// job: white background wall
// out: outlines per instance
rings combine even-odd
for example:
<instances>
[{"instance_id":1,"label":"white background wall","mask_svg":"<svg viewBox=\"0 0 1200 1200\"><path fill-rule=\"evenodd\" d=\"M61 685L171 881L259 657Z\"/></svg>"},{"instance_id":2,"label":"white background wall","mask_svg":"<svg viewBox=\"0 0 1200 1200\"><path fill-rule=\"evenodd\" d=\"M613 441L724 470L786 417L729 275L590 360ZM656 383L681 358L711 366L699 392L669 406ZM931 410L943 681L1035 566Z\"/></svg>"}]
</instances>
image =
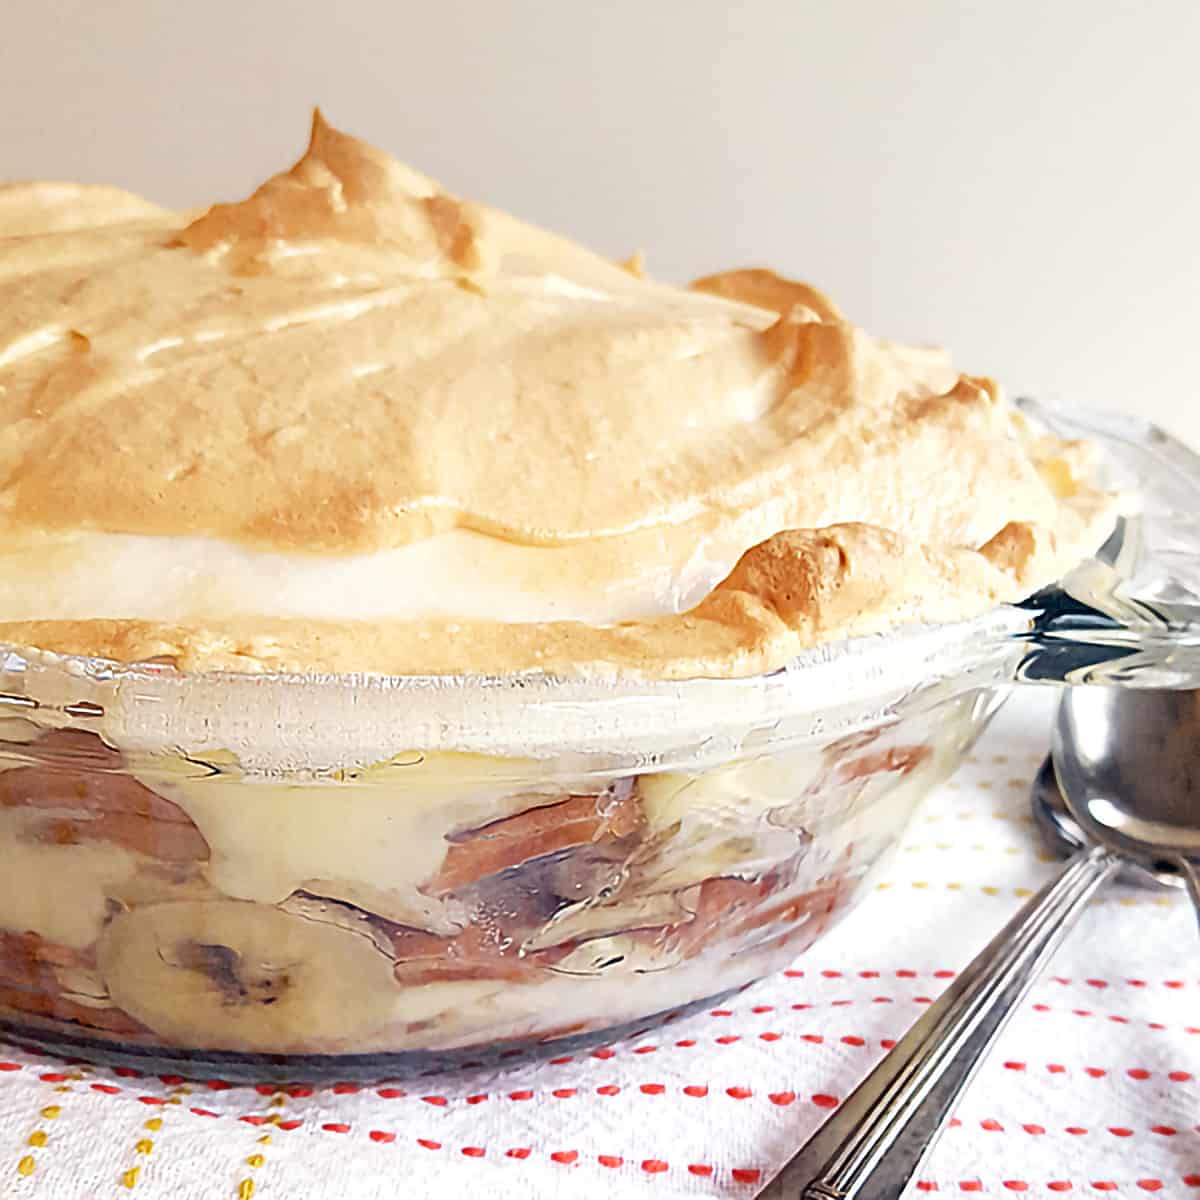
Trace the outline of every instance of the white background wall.
<instances>
[{"instance_id":1,"label":"white background wall","mask_svg":"<svg viewBox=\"0 0 1200 1200\"><path fill-rule=\"evenodd\" d=\"M964 368L998 376L1012 389L1142 410L1200 441L1200 5L1193 0L876 0L811 4L793 0L381 0L53 3L11 6L0 41L0 175L111 181L179 206L238 196L299 153L314 101L339 125L384 146L458 190L570 233L615 256L643 247L653 273L681 280L722 267L765 263L824 285L854 319L883 334L950 344Z\"/></svg>"}]
</instances>

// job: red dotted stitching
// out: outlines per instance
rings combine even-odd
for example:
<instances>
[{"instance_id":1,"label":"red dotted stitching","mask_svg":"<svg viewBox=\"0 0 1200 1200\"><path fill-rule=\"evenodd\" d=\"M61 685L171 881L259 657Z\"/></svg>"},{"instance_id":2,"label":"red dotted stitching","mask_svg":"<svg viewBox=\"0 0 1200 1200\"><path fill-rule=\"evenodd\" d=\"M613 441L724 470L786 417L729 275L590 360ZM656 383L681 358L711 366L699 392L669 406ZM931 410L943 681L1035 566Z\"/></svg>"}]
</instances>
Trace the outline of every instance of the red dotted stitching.
<instances>
[{"instance_id":1,"label":"red dotted stitching","mask_svg":"<svg viewBox=\"0 0 1200 1200\"><path fill-rule=\"evenodd\" d=\"M1148 1028L1157 1031L1162 1031L1169 1028L1180 1029L1189 1034L1200 1034L1200 1027L1192 1026L1167 1025L1159 1022L1151 1021L1114 1014L1099 1014L1105 1019L1113 1023L1125 1025L1133 1024L1144 1025ZM1072 1015L1085 1019L1099 1016L1090 1010L1080 1008L1068 1009L1056 1009L1043 1003L1035 1003L1030 1006L1032 1011L1042 1013L1054 1012Z\"/></svg>"},{"instance_id":2,"label":"red dotted stitching","mask_svg":"<svg viewBox=\"0 0 1200 1200\"><path fill-rule=\"evenodd\" d=\"M994 1118L985 1118L977 1123L982 1130L989 1132L1005 1133L1017 1128L1033 1136L1041 1136L1047 1132L1044 1126L1034 1123L1022 1123L1014 1127L1007 1127ZM1063 1127L1063 1132L1073 1136L1082 1136L1091 1133L1105 1132L1120 1139L1134 1136L1135 1130L1122 1126L1100 1127L1087 1127L1072 1125ZM1176 1136L1179 1131L1176 1127L1159 1124L1149 1127L1149 1132L1162 1136ZM963 1124L957 1119L952 1119L949 1124L953 1128Z\"/></svg>"},{"instance_id":3,"label":"red dotted stitching","mask_svg":"<svg viewBox=\"0 0 1200 1200\"><path fill-rule=\"evenodd\" d=\"M1076 1185L1069 1180L1057 1179L1050 1180L1041 1185L1028 1180L1007 1179L999 1182L1002 1188L1009 1191L1024 1192L1039 1186L1044 1186L1047 1190L1057 1193L1073 1191ZM1167 1184L1164 1180L1157 1178L1140 1178L1133 1182L1140 1191L1160 1192ZM961 1180L949 1185L963 1192L977 1193L987 1190L980 1179ZM1101 1192L1119 1191L1121 1186L1116 1180L1094 1180L1082 1185ZM927 1192L940 1190L940 1183L930 1180L919 1180L916 1184L917 1190ZM1191 1174L1180 1177L1184 1185L1200 1189L1200 1175Z\"/></svg>"},{"instance_id":4,"label":"red dotted stitching","mask_svg":"<svg viewBox=\"0 0 1200 1200\"><path fill-rule=\"evenodd\" d=\"M1119 1014L1099 1014L1085 1008L1056 1008L1041 1002L1030 1004L1029 1010L1040 1013L1053 1013L1074 1015L1083 1019L1104 1019L1115 1024L1128 1025L1138 1024L1157 1031L1170 1028L1181 1029L1190 1034L1200 1034L1200 1027L1194 1026L1168 1025L1161 1023ZM926 995L899 996L891 995L879 995L865 999L850 999L842 998L830 1000L798 1002L792 1003L789 1007L794 1011L809 1011L822 1004L832 1008L841 1008L869 1004L890 1004L898 1002L926 1005L933 1003L933 997ZM645 1053L652 1052L653 1047L638 1048L634 1053ZM716 1038L718 1044L728 1044L720 1038ZM683 1046L685 1042L676 1042L675 1046ZM737 1038L727 1038L731 1042Z\"/></svg>"},{"instance_id":5,"label":"red dotted stitching","mask_svg":"<svg viewBox=\"0 0 1200 1200\"><path fill-rule=\"evenodd\" d=\"M257 1127L272 1124L280 1130L291 1131L303 1125L300 1120L273 1121L272 1117L261 1114L244 1114L235 1119ZM756 1168L733 1168L729 1174L738 1183L755 1184L762 1178L762 1171ZM639 1165L646 1174L661 1174L670 1170L670 1163L660 1159L645 1159ZM579 1152L575 1150L559 1150L549 1154L551 1160L562 1165L573 1165L579 1161ZM393 1144L399 1135L389 1130L371 1129L366 1132L369 1139L380 1144ZM323 1132L345 1135L352 1132L353 1125L343 1122L324 1122L318 1128ZM597 1163L607 1168L615 1168L624 1165L624 1157L613 1155L596 1155ZM506 1157L520 1160L527 1159L533 1153L529 1147L514 1147L503 1151ZM459 1153L467 1157L481 1158L486 1156L487 1147L468 1145L459 1148ZM692 1163L686 1166L690 1174L709 1177L715 1172L712 1165ZM444 1143L430 1138L414 1138L418 1146L433 1151L444 1149ZM813 1103L826 1106L836 1105L836 1098L819 1094L812 1097ZM222 1114L199 1108L189 1108L196 1115L219 1118ZM731 1094L750 1090L733 1088Z\"/></svg>"},{"instance_id":6,"label":"red dotted stitching","mask_svg":"<svg viewBox=\"0 0 1200 1200\"><path fill-rule=\"evenodd\" d=\"M1189 1072L1179 1070L1157 1074L1139 1066L1123 1069L1127 1077L1136 1081L1168 1079L1172 1083L1191 1083L1195 1077ZM482 1103L489 1098L487 1094L476 1094L464 1097L448 1097L439 1094L411 1098L436 1107L447 1107L454 1101L471 1105ZM664 1095L673 1090L659 1081L635 1085L641 1094L652 1096ZM1102 1079L1119 1070L1088 1066L1071 1070L1095 1079ZM788 1092L763 1093L771 1103L782 1106L796 1102L795 1094ZM563 1087L540 1094L559 1099L571 1099L580 1094L576 1087ZM531 1088L511 1091L504 1098L517 1102L534 1100L536 1093ZM683 1095L695 1098L707 1097L708 1087L692 1084L679 1088ZM730 1097L740 1100L750 1099L755 1093L751 1088L736 1086L725 1089ZM408 1094L402 1089L391 1087L375 1088L375 1094L385 1098L404 1098ZM858 1048L867 1047L866 1040L856 1035L842 1035L839 1040L843 1044ZM89 1086L101 1095L115 1095L123 1090L113 1085L94 1083ZM309 1096L314 1090L306 1085L291 1085L282 1090L293 1096ZM596 1095L609 1097L621 1094L621 1087L610 1084L594 1088ZM835 1097L815 1095L809 1101L819 1107L834 1107L838 1102ZM1008 1060L1003 1065L1005 1069L1022 1072L1030 1070L1030 1064L1019 1060ZM164 1105L163 1097L144 1095L135 1098L144 1105ZM1058 1063L1047 1063L1043 1069L1052 1074L1068 1074L1068 1068ZM800 1034L800 1039L815 1044L825 1044L824 1034ZM62 1073L46 1072L39 1077L53 1082L68 1077ZM346 1094L360 1089L354 1084L337 1084L332 1087ZM1153 1131L1161 1136L1172 1136L1164 1132L1170 1127L1157 1125ZM257 1090L277 1094L281 1089L264 1085ZM884 1050L895 1044L891 1039L883 1039L878 1043ZM1085 1132L1081 1127L1071 1126L1067 1131L1077 1136ZM228 1086L221 1081L211 1081L217 1091ZM22 1064L10 1064L9 1069L23 1069Z\"/></svg>"},{"instance_id":7,"label":"red dotted stitching","mask_svg":"<svg viewBox=\"0 0 1200 1200\"><path fill-rule=\"evenodd\" d=\"M303 1124L299 1119L276 1121L262 1114L242 1114L236 1120L258 1127L269 1124L282 1131L297 1130ZM753 1185L761 1181L762 1171L756 1168L731 1168L730 1175L735 1182ZM670 1164L661 1159L644 1159L639 1166L646 1174L661 1174L670 1170ZM573 1165L579 1161L579 1152L574 1149L550 1152L550 1160L563 1165ZM398 1134L387 1130L371 1129L366 1132L369 1139L377 1144L394 1144ZM352 1133L353 1125L343 1122L324 1122L319 1127L320 1131L342 1135ZM690 1163L685 1168L691 1175L710 1178L715 1170L710 1164ZM622 1166L625 1160L619 1155L596 1155L597 1164L611 1169ZM835 1107L839 1102L836 1097L819 1093L811 1097L811 1102L820 1107ZM533 1151L528 1147L513 1147L504 1151L505 1156L517 1160L528 1159ZM466 1157L481 1158L486 1156L486 1147L468 1145L459 1148L459 1153ZM443 1150L443 1143L429 1138L414 1138L416 1145L431 1151ZM770 1093L770 1099L777 1104L791 1104L796 1098L794 1092ZM223 1114L199 1107L190 1107L187 1111L201 1117L220 1118ZM699 1085L689 1085L682 1090L689 1095L708 1095L708 1089ZM740 1099L752 1095L749 1088L729 1088L727 1093ZM118 1094L121 1089L111 1085L91 1085L103 1094ZM420 1098L436 1106L444 1106L448 1100L440 1095ZM1162 1186L1157 1180L1141 1180L1138 1185L1152 1191ZM135 1098L146 1104L165 1104L161 1097L141 1096ZM332 1087L348 1095L360 1090L357 1086L343 1084ZM231 1086L223 1081L208 1081L212 1090L225 1090ZM0 1064L0 1070L22 1070L23 1064ZM923 1190L937 1190L937 1184L924 1181L918 1185ZM662 1085L643 1085L643 1089L657 1095ZM1183 1180L1191 1186L1200 1186L1200 1177L1188 1177ZM511 1098L528 1098L533 1092L513 1092ZM555 1094L575 1093L575 1089L559 1089ZM481 1094L467 1098L469 1102L485 1099ZM379 1089L397 1095L404 1095L397 1089ZM964 1190L977 1190L964 1183Z\"/></svg>"},{"instance_id":8,"label":"red dotted stitching","mask_svg":"<svg viewBox=\"0 0 1200 1200\"><path fill-rule=\"evenodd\" d=\"M1175 1083L1183 1083L1192 1082L1194 1077L1190 1072L1179 1070L1163 1073L1156 1073L1141 1067L1124 1068L1124 1074L1130 1079L1140 1082L1155 1079L1165 1079ZM1102 1068L1093 1066L1072 1069L1094 1079L1103 1079L1114 1073L1119 1072L1123 1068ZM1050 1074L1070 1074L1068 1067L1058 1063L1046 1063L1043 1068ZM1030 1068L1026 1062L1009 1060L1003 1063L1004 1068L1012 1071L1023 1072Z\"/></svg>"},{"instance_id":9,"label":"red dotted stitching","mask_svg":"<svg viewBox=\"0 0 1200 1200\"><path fill-rule=\"evenodd\" d=\"M945 968L928 971L918 971L907 967L888 970L871 969L851 970L823 969L806 973L802 970L790 969L782 972L783 977L791 979L839 979L844 978L877 979L889 975L902 979L933 978L948 980L957 977L957 971ZM1200 984L1200 980L1186 980L1175 978L1153 981L1133 977L1121 979L1091 977L1080 979L1058 976L1050 976L1047 981L1062 986L1087 986L1099 991L1114 986L1128 986L1138 988L1158 986L1173 990L1177 990Z\"/></svg>"},{"instance_id":10,"label":"red dotted stitching","mask_svg":"<svg viewBox=\"0 0 1200 1200\"><path fill-rule=\"evenodd\" d=\"M754 1183L761 1178L760 1170L736 1167L730 1174L739 1182ZM795 1092L767 1093L769 1101L780 1106L796 1102ZM369 1130L368 1137L378 1143L393 1143L398 1135L384 1130ZM666 1162L656 1159L642 1162L642 1170L655 1174L671 1169ZM1159 1191L1165 1186L1160 1179L1138 1179L1135 1186L1144 1191ZM351 1125L330 1121L319 1126L323 1132L349 1134ZM1145 1068L1126 1068L1127 1077L1141 1081L1157 1077ZM563 1164L577 1162L578 1151L558 1151L549 1157ZM601 1154L596 1162L610 1169L624 1164L624 1158ZM810 1101L821 1107L836 1107L838 1098L818 1093ZM1164 1074L1172 1083L1192 1082L1192 1074L1183 1070ZM710 1176L714 1168L706 1164L688 1164L686 1168L690 1174ZM115 1085L91 1084L92 1090L105 1095L117 1095L123 1090ZM256 1114L246 1114L237 1118L251 1125L265 1125L271 1118ZM707 1096L708 1088L689 1084L680 1090L687 1096ZM290 1096L312 1096L314 1088L297 1085L285 1089ZM383 1098L404 1097L405 1091L395 1088L378 1088L375 1093ZM1074 1187L1069 1181L1053 1180L1044 1185L1051 1191L1066 1191ZM506 1156L522 1160L532 1153L526 1146L505 1150ZM1090 1185L1098 1191L1118 1190L1117 1182L1099 1179ZM360 1091L357 1084L331 1084L332 1092L350 1094ZM1177 1128L1157 1124L1149 1129L1158 1136L1176 1136ZM639 1090L652 1096L665 1093L662 1084L644 1084ZM222 1080L204 1081L211 1091L227 1090L234 1085ZM958 1184L962 1191L983 1191L982 1182L967 1180ZM1082 1072L1092 1078L1104 1078L1109 1072L1099 1067L1085 1067ZM739 1100L754 1094L747 1088L728 1088L726 1093ZM1132 1136L1133 1131L1123 1127L1109 1127L1105 1132L1120 1138ZM1026 1190L1028 1182L1009 1179L1002 1184L1008 1190ZM39 1077L51 1083L67 1080L65 1073L46 1072ZM865 1047L866 1042L856 1035L843 1035L842 1044ZM419 1097L433 1106L445 1106L450 1102L445 1096ZM486 1148L468 1146L460 1148L463 1155L482 1157ZM591 1057L607 1060L617 1053L609 1048L598 1048ZM1184 1185L1200 1189L1200 1175L1181 1176ZM195 1106L187 1111L213 1119L223 1115ZM275 1122L282 1131L300 1128L300 1120ZM426 1139L416 1139L418 1145L433 1150L442 1148L442 1143ZM25 1070L23 1064L0 1061L0 1071ZM577 1094L574 1088L553 1090L554 1097L565 1098ZM165 1104L161 1097L140 1096L136 1099L145 1104ZM1027 1064L1010 1060L1003 1065L1009 1070L1026 1070ZM1026 1124L1020 1127L1032 1136L1044 1132L1043 1127ZM599 1094L617 1095L621 1089L612 1085L596 1089ZM1060 1064L1045 1064L1049 1073L1067 1073L1067 1068ZM917 1186L924 1191L938 1190L937 1182L921 1181ZM508 1093L510 1099L531 1099L533 1091ZM645 1055L657 1051L657 1046L640 1046L632 1052ZM1065 1131L1076 1136L1086 1134L1089 1130L1074 1125ZM114 1074L126 1078L140 1077L132 1070L114 1070ZM272 1085L258 1085L262 1094L273 1094L280 1090ZM801 1035L802 1039L820 1044L825 1039L820 1035ZM696 1046L696 1040L682 1040L674 1044L682 1048ZM163 1082L172 1085L184 1077L160 1076ZM486 1095L466 1096L467 1103L480 1103ZM1108 981L1087 980L1090 987L1108 986ZM983 1121L981 1127L1002 1129L998 1122ZM1094 1014L1077 1008L1071 1014L1086 1018ZM716 1044L730 1044L739 1038L715 1038ZM1165 981L1163 987L1183 987L1182 981ZM755 1012L774 1011L771 1005L756 1006ZM1128 980L1130 986L1146 986L1144 981ZM573 1061L570 1057L551 1060L557 1064ZM1038 1005L1035 1011L1053 1011L1048 1006ZM895 1043L884 1039L880 1044L886 1049ZM1146 1022L1151 1028L1163 1029L1162 1024ZM1188 1033L1200 1033L1200 1028L1186 1027ZM824 972L825 977L836 978L840 973ZM728 1015L729 1010L714 1010L714 1014ZM1113 1020L1125 1023L1129 1019L1109 1016ZM861 972L864 979L878 973ZM952 973L933 973L947 979ZM928 998L914 997L914 1002L925 1002ZM1071 981L1055 978L1059 984Z\"/></svg>"}]
</instances>

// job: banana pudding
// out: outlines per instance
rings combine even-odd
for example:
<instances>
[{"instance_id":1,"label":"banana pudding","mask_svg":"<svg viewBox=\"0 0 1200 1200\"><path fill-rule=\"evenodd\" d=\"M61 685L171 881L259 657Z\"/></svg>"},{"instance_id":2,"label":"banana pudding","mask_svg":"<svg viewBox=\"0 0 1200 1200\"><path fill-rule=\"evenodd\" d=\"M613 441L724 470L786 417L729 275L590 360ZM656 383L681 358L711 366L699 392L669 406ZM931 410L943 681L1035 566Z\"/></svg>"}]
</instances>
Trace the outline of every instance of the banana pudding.
<instances>
[{"instance_id":1,"label":"banana pudding","mask_svg":"<svg viewBox=\"0 0 1200 1200\"><path fill-rule=\"evenodd\" d=\"M8 649L0 692L0 1018L11 1035L107 1056L285 1056L306 1064L550 1042L638 1020L750 982L803 950L841 916L896 840L916 800L954 766L994 707L1003 670L906 630L964 628L1053 580L1104 540L1112 500L1090 482L1089 448L1031 431L989 380L957 374L944 353L887 343L858 330L820 291L764 270L736 270L674 288L446 189L317 118L304 156L242 201L179 214L107 187L15 183L0 191L0 640Z\"/></svg>"}]
</instances>

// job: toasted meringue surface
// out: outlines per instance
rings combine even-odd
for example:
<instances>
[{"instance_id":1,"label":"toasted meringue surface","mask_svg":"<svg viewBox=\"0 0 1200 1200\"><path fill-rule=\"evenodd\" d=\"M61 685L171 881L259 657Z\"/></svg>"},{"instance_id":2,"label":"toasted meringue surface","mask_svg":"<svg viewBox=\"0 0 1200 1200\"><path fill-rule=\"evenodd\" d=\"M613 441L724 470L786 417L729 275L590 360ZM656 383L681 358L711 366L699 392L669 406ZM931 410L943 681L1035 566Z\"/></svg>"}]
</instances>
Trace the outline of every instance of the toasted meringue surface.
<instances>
[{"instance_id":1,"label":"toasted meringue surface","mask_svg":"<svg viewBox=\"0 0 1200 1200\"><path fill-rule=\"evenodd\" d=\"M499 212L455 199L427 178L317 119L304 157L243 201L189 214L167 212L118 190L53 183L0 188L0 639L121 660L165 656L190 669L491 673L747 674L775 667L807 644L914 620L955 619L1033 590L1094 548L1110 519L1107 499L1088 485L1080 448L1028 437L990 382L957 375L945 354L878 341L855 327L817 290L758 269L711 276L686 289L666 286Z\"/></svg>"}]
</instances>

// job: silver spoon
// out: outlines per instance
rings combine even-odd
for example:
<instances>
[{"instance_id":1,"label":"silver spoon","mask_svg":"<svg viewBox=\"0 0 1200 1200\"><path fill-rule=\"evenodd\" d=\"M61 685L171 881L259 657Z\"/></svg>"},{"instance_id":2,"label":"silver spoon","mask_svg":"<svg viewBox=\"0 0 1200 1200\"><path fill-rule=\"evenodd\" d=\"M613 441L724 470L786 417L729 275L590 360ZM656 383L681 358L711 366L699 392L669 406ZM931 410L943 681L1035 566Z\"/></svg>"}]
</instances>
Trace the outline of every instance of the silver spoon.
<instances>
[{"instance_id":1,"label":"silver spoon","mask_svg":"<svg viewBox=\"0 0 1200 1200\"><path fill-rule=\"evenodd\" d=\"M1047 755L1033 783L1030 800L1032 814L1042 840L1060 857L1067 858L1088 845L1088 841L1067 805L1051 757ZM1144 863L1130 859L1122 862L1118 874L1121 881L1132 886L1163 889L1182 889L1185 881L1177 868L1168 862Z\"/></svg>"},{"instance_id":2,"label":"silver spoon","mask_svg":"<svg viewBox=\"0 0 1200 1200\"><path fill-rule=\"evenodd\" d=\"M995 1040L1092 895L1124 867L1140 882L1167 882L1177 870L1185 879L1195 877L1187 855L1200 849L1200 803L1189 804L1165 800L1144 769L1148 759L1162 764L1169 749L1171 782L1183 796L1200 796L1200 752L1185 753L1200 732L1200 694L1080 688L1066 692L1054 733L1054 765L1063 789L1058 811L1041 775L1032 797L1035 815L1056 849L1074 849L1058 877L1041 889L985 947L766 1189L763 1200L895 1200L926 1158L949 1114ZM1080 708L1080 697L1095 691L1103 697L1081 701L1107 717L1091 725L1078 748L1074 737L1093 719ZM1153 755L1118 739L1117 735L1160 748ZM1092 810L1091 784L1096 786L1097 811Z\"/></svg>"},{"instance_id":3,"label":"silver spoon","mask_svg":"<svg viewBox=\"0 0 1200 1200\"><path fill-rule=\"evenodd\" d=\"M1145 864L1179 872L1200 918L1200 878L1196 869L1200 850L1200 691L1113 691L1103 688L1078 688L1064 696L1054 728L1052 756L1065 800L1085 837Z\"/></svg>"}]
</instances>

